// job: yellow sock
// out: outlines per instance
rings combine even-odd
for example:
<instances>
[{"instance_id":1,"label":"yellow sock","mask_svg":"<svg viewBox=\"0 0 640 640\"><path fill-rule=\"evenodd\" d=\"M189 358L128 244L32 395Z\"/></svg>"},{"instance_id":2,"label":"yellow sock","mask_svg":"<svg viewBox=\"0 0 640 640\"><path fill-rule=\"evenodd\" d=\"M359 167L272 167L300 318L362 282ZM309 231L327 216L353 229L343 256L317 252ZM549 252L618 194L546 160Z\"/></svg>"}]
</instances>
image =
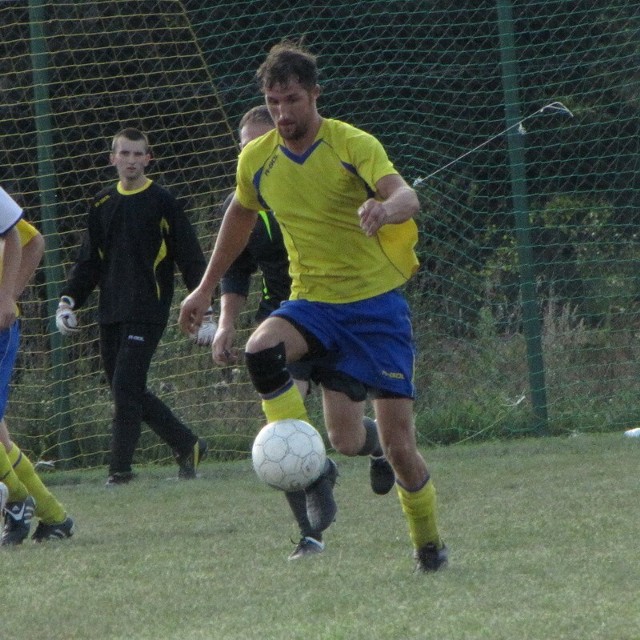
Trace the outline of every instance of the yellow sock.
<instances>
[{"instance_id":1,"label":"yellow sock","mask_svg":"<svg viewBox=\"0 0 640 640\"><path fill-rule=\"evenodd\" d=\"M6 485L9 491L9 502L16 502L25 500L29 494L27 489L15 472L11 462L4 446L0 444L0 481Z\"/></svg>"},{"instance_id":2,"label":"yellow sock","mask_svg":"<svg viewBox=\"0 0 640 640\"><path fill-rule=\"evenodd\" d=\"M396 486L401 505L409 526L409 535L415 549L419 549L429 543L434 543L437 548L441 548L443 544L438 531L436 512L436 492L432 481L428 480L422 488L414 492L408 491L396 482Z\"/></svg>"},{"instance_id":3,"label":"yellow sock","mask_svg":"<svg viewBox=\"0 0 640 640\"><path fill-rule=\"evenodd\" d=\"M296 385L292 384L282 392L274 397L270 397L262 400L262 408L268 423L288 418L294 418L309 422L309 418L307 412L303 399Z\"/></svg>"},{"instance_id":4,"label":"yellow sock","mask_svg":"<svg viewBox=\"0 0 640 640\"><path fill-rule=\"evenodd\" d=\"M14 443L12 448L8 455L10 461L16 474L28 492L36 500L36 516L42 520L45 524L57 524L63 522L67 516L64 508L45 486L37 474L31 462Z\"/></svg>"}]
</instances>

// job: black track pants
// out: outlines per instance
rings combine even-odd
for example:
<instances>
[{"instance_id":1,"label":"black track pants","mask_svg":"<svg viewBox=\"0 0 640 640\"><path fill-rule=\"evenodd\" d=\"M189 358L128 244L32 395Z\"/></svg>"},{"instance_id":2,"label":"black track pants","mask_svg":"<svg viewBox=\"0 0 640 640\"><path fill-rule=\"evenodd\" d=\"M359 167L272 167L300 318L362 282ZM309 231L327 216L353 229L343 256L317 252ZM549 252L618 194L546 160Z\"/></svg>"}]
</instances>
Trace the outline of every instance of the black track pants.
<instances>
[{"instance_id":1,"label":"black track pants","mask_svg":"<svg viewBox=\"0 0 640 640\"><path fill-rule=\"evenodd\" d=\"M154 432L173 449L186 454L198 439L189 428L181 422L163 402L147 389L147 376L152 358L164 330L164 325L116 323L100 326L100 344L102 361L114 402L114 415L112 423L111 457L109 469L110 474L130 471L134 454L141 432L141 421L146 422Z\"/></svg>"}]
</instances>

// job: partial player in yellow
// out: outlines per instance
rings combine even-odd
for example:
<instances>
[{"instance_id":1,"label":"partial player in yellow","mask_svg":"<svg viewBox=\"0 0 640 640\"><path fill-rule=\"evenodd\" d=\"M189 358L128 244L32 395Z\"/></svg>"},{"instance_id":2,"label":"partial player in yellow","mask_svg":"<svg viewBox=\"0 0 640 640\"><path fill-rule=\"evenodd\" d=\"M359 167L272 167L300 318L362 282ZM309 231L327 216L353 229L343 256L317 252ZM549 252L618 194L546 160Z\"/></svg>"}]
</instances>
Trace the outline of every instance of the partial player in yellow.
<instances>
[{"instance_id":1,"label":"partial player in yellow","mask_svg":"<svg viewBox=\"0 0 640 640\"><path fill-rule=\"evenodd\" d=\"M179 321L183 332L197 331L209 305L211 294L225 271L246 244L259 210L272 209L280 225L290 262L291 296L253 332L245 348L245 359L252 382L261 397L267 423L291 417L308 421L304 401L286 366L302 359L324 357L332 359L332 367L365 386L374 405L379 441L395 473L397 493L407 521L418 571L432 572L447 564L447 550L438 530L435 489L423 457L417 449L413 411L415 390L413 382L415 355L410 310L400 289L419 267L416 255L417 228L413 218L419 211L418 196L395 169L377 138L344 122L322 117L316 108L320 90L315 56L295 43L283 42L273 47L256 75L276 129L247 144L238 158L235 196L227 209L207 270L199 286L183 301ZM333 391L323 388L323 411L332 445L341 452L361 450L366 436L361 419L342 415ZM307 514L312 525L322 529L334 518L336 508L332 490L336 469L329 466L307 494Z\"/></svg>"},{"instance_id":2,"label":"partial player in yellow","mask_svg":"<svg viewBox=\"0 0 640 640\"><path fill-rule=\"evenodd\" d=\"M59 539L72 537L75 523L67 514L64 507L45 486L36 473L30 460L11 439L4 416L8 400L10 381L19 345L20 335L19 311L16 303L41 261L44 251L44 238L31 224L20 218L13 226L10 233L15 233L15 238L2 237L2 275L0 279L0 300L12 299L15 311L14 319L8 327L3 323L0 333L0 480L9 490L4 512L4 524L0 544L4 546L20 544L29 535L31 523L34 513L40 519L32 538L38 542L50 539ZM0 197L0 225L4 220L7 210L13 210L10 204L2 208L4 193ZM10 244L17 239L18 251Z\"/></svg>"}]
</instances>

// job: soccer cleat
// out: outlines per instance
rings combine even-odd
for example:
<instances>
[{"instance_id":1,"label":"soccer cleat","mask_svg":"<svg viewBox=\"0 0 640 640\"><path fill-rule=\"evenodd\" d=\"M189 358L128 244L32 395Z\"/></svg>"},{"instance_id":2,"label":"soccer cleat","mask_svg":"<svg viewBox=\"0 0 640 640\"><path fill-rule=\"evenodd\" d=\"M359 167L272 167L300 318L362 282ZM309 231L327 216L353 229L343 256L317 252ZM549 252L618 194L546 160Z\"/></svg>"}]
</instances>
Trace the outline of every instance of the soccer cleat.
<instances>
[{"instance_id":1,"label":"soccer cleat","mask_svg":"<svg viewBox=\"0 0 640 640\"><path fill-rule=\"evenodd\" d=\"M423 572L434 572L446 566L448 562L448 551L445 545L438 549L434 543L429 543L414 552L414 558L416 562L416 571Z\"/></svg>"},{"instance_id":2,"label":"soccer cleat","mask_svg":"<svg viewBox=\"0 0 640 640\"><path fill-rule=\"evenodd\" d=\"M137 476L132 472L117 472L108 476L108 478L105 484L106 487L112 487L127 484L133 480Z\"/></svg>"},{"instance_id":3,"label":"soccer cleat","mask_svg":"<svg viewBox=\"0 0 640 640\"><path fill-rule=\"evenodd\" d=\"M199 438L198 439L188 454L182 455L176 452L174 454L176 461L179 466L178 479L192 479L197 477L196 471L201 461L207 457L208 447L206 440Z\"/></svg>"},{"instance_id":4,"label":"soccer cleat","mask_svg":"<svg viewBox=\"0 0 640 640\"><path fill-rule=\"evenodd\" d=\"M313 555L316 555L324 551L325 547L324 543L312 537L306 536L299 541L294 550L288 557L289 560L294 560L299 559Z\"/></svg>"},{"instance_id":5,"label":"soccer cleat","mask_svg":"<svg viewBox=\"0 0 640 640\"><path fill-rule=\"evenodd\" d=\"M395 483L395 474L392 467L385 456L370 456L370 481L371 487L374 493L380 495L385 495L391 491Z\"/></svg>"},{"instance_id":6,"label":"soccer cleat","mask_svg":"<svg viewBox=\"0 0 640 640\"><path fill-rule=\"evenodd\" d=\"M4 483L0 482L0 516L3 512L9 496L9 491Z\"/></svg>"},{"instance_id":7,"label":"soccer cleat","mask_svg":"<svg viewBox=\"0 0 640 640\"><path fill-rule=\"evenodd\" d=\"M73 519L70 517L66 517L62 523L56 524L47 524L41 521L39 522L37 527L32 536L32 541L39 543L48 540L55 540L69 538L75 533L75 527Z\"/></svg>"},{"instance_id":8,"label":"soccer cleat","mask_svg":"<svg viewBox=\"0 0 640 640\"><path fill-rule=\"evenodd\" d=\"M305 489L307 516L312 529L319 532L324 530L329 527L334 520L337 512L337 506L333 494L333 488L335 485L338 474L337 465L331 459L327 458L323 472L318 479Z\"/></svg>"},{"instance_id":9,"label":"soccer cleat","mask_svg":"<svg viewBox=\"0 0 640 640\"><path fill-rule=\"evenodd\" d=\"M35 509L35 501L30 495L24 501L14 502L10 502L5 505L5 520L0 545L4 546L21 544L29 534L31 522Z\"/></svg>"}]
</instances>

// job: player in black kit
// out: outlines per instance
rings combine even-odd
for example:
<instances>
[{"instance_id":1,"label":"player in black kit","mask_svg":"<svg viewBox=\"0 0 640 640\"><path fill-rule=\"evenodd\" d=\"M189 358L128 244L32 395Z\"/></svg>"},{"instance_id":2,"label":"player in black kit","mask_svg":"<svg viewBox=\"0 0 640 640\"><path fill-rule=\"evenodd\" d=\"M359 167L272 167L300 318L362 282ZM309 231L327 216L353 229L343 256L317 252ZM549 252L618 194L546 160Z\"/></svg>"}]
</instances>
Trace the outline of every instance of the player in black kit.
<instances>
[{"instance_id":1,"label":"player in black kit","mask_svg":"<svg viewBox=\"0 0 640 640\"><path fill-rule=\"evenodd\" d=\"M207 265L194 231L182 207L170 192L148 178L144 173L151 160L151 152L146 134L136 129L126 128L113 137L110 161L118 172L119 182L101 190L90 206L86 232L76 260L62 289L56 319L57 328L66 336L78 331L75 311L83 306L93 289L100 288L98 312L101 358L114 401L110 463L107 486L125 484L133 479L132 462L141 431L141 421L146 422L156 434L170 446L179 467L178 477L185 479L195 478L198 464L207 453L207 440L199 438L157 397L147 387L147 376L152 357L167 324L174 291L174 271L177 264L189 291L197 286ZM193 340L202 345L210 345L216 329L210 315Z\"/></svg>"}]
</instances>

